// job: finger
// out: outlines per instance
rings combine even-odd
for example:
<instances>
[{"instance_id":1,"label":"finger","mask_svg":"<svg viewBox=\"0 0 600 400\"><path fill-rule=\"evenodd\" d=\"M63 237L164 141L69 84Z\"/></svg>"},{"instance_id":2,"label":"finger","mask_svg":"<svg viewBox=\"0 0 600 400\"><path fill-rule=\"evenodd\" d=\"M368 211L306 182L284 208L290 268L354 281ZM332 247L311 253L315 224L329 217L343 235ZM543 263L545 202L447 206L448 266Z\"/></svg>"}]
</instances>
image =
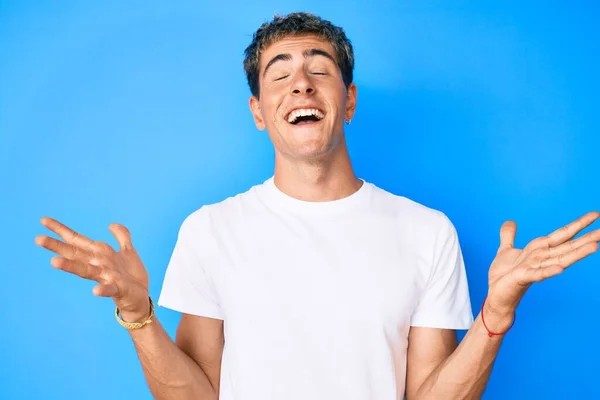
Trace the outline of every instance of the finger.
<instances>
[{"instance_id":1,"label":"finger","mask_svg":"<svg viewBox=\"0 0 600 400\"><path fill-rule=\"evenodd\" d=\"M550 257L554 257L568 252L589 243L596 243L600 242L600 229L593 231L588 233L574 240L569 241L560 245L556 247L549 248L548 250Z\"/></svg>"},{"instance_id":2,"label":"finger","mask_svg":"<svg viewBox=\"0 0 600 400\"><path fill-rule=\"evenodd\" d=\"M65 225L56 220L49 217L45 217L40 220L43 226L54 232L62 238L68 243L79 247L86 250L92 248L94 241L87 237L76 232Z\"/></svg>"},{"instance_id":3,"label":"finger","mask_svg":"<svg viewBox=\"0 0 600 400\"><path fill-rule=\"evenodd\" d=\"M523 278L524 283L530 283L539 282L549 278L557 275L563 272L564 268L558 265L552 265L542 268L530 268L525 271Z\"/></svg>"},{"instance_id":4,"label":"finger","mask_svg":"<svg viewBox=\"0 0 600 400\"><path fill-rule=\"evenodd\" d=\"M47 236L42 235L35 238L35 243L40 246L45 248L65 258L72 260L76 260L84 262L88 262L92 258L92 254L78 247Z\"/></svg>"},{"instance_id":5,"label":"finger","mask_svg":"<svg viewBox=\"0 0 600 400\"><path fill-rule=\"evenodd\" d=\"M92 291L95 296L106 297L114 297L118 292L116 285L111 283L106 283L108 284L100 284L96 286L92 289Z\"/></svg>"},{"instance_id":6,"label":"finger","mask_svg":"<svg viewBox=\"0 0 600 400\"><path fill-rule=\"evenodd\" d=\"M549 246L553 247L561 244L571 239L578 233L585 228L590 225L600 217L600 213L595 211L586 214L580 218L573 222L553 232L547 237Z\"/></svg>"},{"instance_id":7,"label":"finger","mask_svg":"<svg viewBox=\"0 0 600 400\"><path fill-rule=\"evenodd\" d=\"M60 257L53 257L50 262L53 267L57 269L65 271L78 276L82 278L92 280L99 281L101 278L101 268L97 266L90 265L90 264L72 260Z\"/></svg>"},{"instance_id":8,"label":"finger","mask_svg":"<svg viewBox=\"0 0 600 400\"><path fill-rule=\"evenodd\" d=\"M514 242L516 235L517 224L513 221L505 221L500 230L500 246L499 250L509 249L514 247Z\"/></svg>"},{"instance_id":9,"label":"finger","mask_svg":"<svg viewBox=\"0 0 600 400\"><path fill-rule=\"evenodd\" d=\"M540 267L545 268L552 265L558 265L562 267L562 268L566 268L586 257L598 250L598 244L595 242L591 242L583 245L572 250L566 253L560 254L542 261L540 264Z\"/></svg>"},{"instance_id":10,"label":"finger","mask_svg":"<svg viewBox=\"0 0 600 400\"><path fill-rule=\"evenodd\" d=\"M115 238L121 250L126 249L132 248L132 244L131 237L130 233L128 229L122 225L114 223L116 224L110 224L109 229Z\"/></svg>"}]
</instances>

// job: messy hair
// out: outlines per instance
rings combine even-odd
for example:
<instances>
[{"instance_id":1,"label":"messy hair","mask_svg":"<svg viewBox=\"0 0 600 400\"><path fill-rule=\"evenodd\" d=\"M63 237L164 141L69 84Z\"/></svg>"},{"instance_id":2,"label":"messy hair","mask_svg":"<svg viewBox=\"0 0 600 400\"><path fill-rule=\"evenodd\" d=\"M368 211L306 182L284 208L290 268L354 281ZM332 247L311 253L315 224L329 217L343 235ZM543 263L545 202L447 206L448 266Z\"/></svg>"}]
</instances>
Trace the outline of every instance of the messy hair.
<instances>
[{"instance_id":1,"label":"messy hair","mask_svg":"<svg viewBox=\"0 0 600 400\"><path fill-rule=\"evenodd\" d=\"M272 21L263 23L255 33L249 46L245 49L244 68L251 93L258 98L260 93L259 80L260 57L265 48L286 37L304 35L314 35L330 43L334 47L336 60L341 72L343 80L347 88L353 81L354 57L353 48L343 29L334 25L330 22L310 13L297 12L282 16L275 16Z\"/></svg>"}]
</instances>

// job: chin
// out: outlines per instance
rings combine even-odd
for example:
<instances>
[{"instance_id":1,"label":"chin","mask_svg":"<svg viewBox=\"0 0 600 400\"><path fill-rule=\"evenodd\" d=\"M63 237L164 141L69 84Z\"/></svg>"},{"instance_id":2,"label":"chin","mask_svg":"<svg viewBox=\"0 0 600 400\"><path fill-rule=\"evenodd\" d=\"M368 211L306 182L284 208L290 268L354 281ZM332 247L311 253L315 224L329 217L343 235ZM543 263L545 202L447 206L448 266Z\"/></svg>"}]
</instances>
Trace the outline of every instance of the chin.
<instances>
[{"instance_id":1,"label":"chin","mask_svg":"<svg viewBox=\"0 0 600 400\"><path fill-rule=\"evenodd\" d=\"M322 159L332 153L332 146L328 143L324 143L322 141L318 142L305 142L301 144L298 144L292 148L287 152L292 158L306 160L306 161Z\"/></svg>"},{"instance_id":2,"label":"chin","mask_svg":"<svg viewBox=\"0 0 600 400\"><path fill-rule=\"evenodd\" d=\"M280 130L282 138L285 138L283 142L280 142L279 153L286 158L301 160L316 160L321 159L330 155L340 142L338 135L332 135L329 129L321 123L314 124L308 124L301 126L291 126L284 130Z\"/></svg>"}]
</instances>

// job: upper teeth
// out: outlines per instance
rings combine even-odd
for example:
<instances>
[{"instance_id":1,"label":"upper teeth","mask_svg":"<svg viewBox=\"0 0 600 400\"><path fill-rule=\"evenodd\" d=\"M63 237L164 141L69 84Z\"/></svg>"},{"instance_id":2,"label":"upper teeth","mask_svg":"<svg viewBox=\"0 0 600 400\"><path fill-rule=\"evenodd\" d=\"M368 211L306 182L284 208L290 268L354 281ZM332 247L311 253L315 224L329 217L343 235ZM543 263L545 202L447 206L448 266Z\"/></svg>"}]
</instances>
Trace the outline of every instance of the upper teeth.
<instances>
[{"instance_id":1,"label":"upper teeth","mask_svg":"<svg viewBox=\"0 0 600 400\"><path fill-rule=\"evenodd\" d=\"M324 115L320 110L316 109L296 109L289 114L287 120L291 123L295 122L298 117L305 116L313 115L320 119L324 118Z\"/></svg>"}]
</instances>

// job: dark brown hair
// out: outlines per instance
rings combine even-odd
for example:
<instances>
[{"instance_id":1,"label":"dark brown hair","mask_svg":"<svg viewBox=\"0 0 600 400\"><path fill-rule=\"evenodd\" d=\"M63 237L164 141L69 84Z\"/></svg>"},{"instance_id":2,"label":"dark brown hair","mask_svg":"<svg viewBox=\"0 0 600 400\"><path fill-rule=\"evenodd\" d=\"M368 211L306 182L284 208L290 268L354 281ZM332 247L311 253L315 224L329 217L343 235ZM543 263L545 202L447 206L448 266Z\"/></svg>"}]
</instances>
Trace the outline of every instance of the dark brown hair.
<instances>
[{"instance_id":1,"label":"dark brown hair","mask_svg":"<svg viewBox=\"0 0 600 400\"><path fill-rule=\"evenodd\" d=\"M258 98L260 93L259 80L260 56L264 49L274 43L289 36L314 35L329 42L335 50L335 56L342 75L342 78L347 88L353 81L354 57L353 48L343 29L334 25L330 22L310 13L297 12L282 16L275 16L273 20L262 24L254 34L251 44L245 49L244 68L251 93Z\"/></svg>"}]
</instances>

